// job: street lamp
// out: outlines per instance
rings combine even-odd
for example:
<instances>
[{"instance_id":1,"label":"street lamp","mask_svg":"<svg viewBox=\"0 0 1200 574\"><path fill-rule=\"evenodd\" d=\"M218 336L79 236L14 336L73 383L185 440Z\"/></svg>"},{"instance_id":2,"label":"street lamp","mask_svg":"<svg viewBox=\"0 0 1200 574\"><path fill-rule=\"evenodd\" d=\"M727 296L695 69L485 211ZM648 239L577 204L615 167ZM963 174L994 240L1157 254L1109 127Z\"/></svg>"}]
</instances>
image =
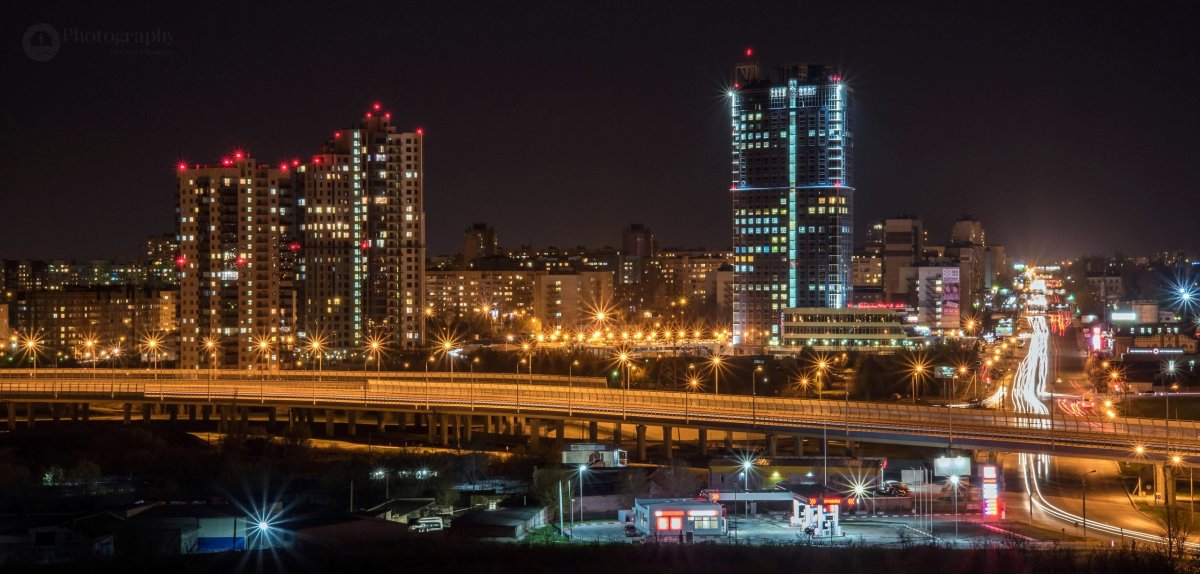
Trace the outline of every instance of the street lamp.
<instances>
[{"instance_id":1,"label":"street lamp","mask_svg":"<svg viewBox=\"0 0 1200 574\"><path fill-rule=\"evenodd\" d=\"M26 356L32 356L33 370L32 376L36 377L37 357L42 346L42 338L40 334L27 334L21 344L25 351Z\"/></svg>"},{"instance_id":2,"label":"street lamp","mask_svg":"<svg viewBox=\"0 0 1200 574\"><path fill-rule=\"evenodd\" d=\"M628 353L623 351L618 354L617 359L620 366L624 368L625 373L623 376L624 389L621 395L622 399L622 414L623 420L626 416L626 399L629 388L629 368L630 358Z\"/></svg>"},{"instance_id":3,"label":"street lamp","mask_svg":"<svg viewBox=\"0 0 1200 574\"><path fill-rule=\"evenodd\" d=\"M1081 480L1082 519L1083 529L1083 535L1085 546L1087 542L1087 530L1086 507L1086 483L1087 475L1098 472L1094 469L1085 474Z\"/></svg>"},{"instance_id":4,"label":"street lamp","mask_svg":"<svg viewBox=\"0 0 1200 574\"><path fill-rule=\"evenodd\" d=\"M714 354L710 360L714 376L714 395L719 394L719 373L722 366L722 356L719 354Z\"/></svg>"},{"instance_id":5,"label":"street lamp","mask_svg":"<svg viewBox=\"0 0 1200 574\"><path fill-rule=\"evenodd\" d=\"M756 374L764 372L763 366L760 365L755 368L755 374L752 374L752 426L756 426L756 384L757 378ZM765 375L764 377L764 383L765 381Z\"/></svg>"},{"instance_id":6,"label":"street lamp","mask_svg":"<svg viewBox=\"0 0 1200 574\"><path fill-rule=\"evenodd\" d=\"M207 388L207 400L211 401L211 388L213 379L215 375L215 364L217 356L216 350L219 346L219 339L213 335L204 339L203 344L206 352L209 356L210 360L210 370Z\"/></svg>"},{"instance_id":7,"label":"street lamp","mask_svg":"<svg viewBox=\"0 0 1200 574\"><path fill-rule=\"evenodd\" d=\"M573 369L580 364L578 360L574 360L569 364L568 383L568 416L573 415Z\"/></svg>"},{"instance_id":8,"label":"street lamp","mask_svg":"<svg viewBox=\"0 0 1200 574\"><path fill-rule=\"evenodd\" d=\"M578 464L579 488L579 498L580 502L579 507L580 524L583 522L583 505L584 501L583 482L583 475L588 468L586 464Z\"/></svg>"},{"instance_id":9,"label":"street lamp","mask_svg":"<svg viewBox=\"0 0 1200 574\"><path fill-rule=\"evenodd\" d=\"M689 391L685 396L685 422L690 422L690 395L695 392L699 385L699 379L693 375L688 381L687 385Z\"/></svg>"},{"instance_id":10,"label":"street lamp","mask_svg":"<svg viewBox=\"0 0 1200 574\"><path fill-rule=\"evenodd\" d=\"M88 357L92 359L93 367L93 376L95 379L96 373L96 363L98 362L98 358L96 355L96 349L99 343L96 337L88 337L83 342L84 346L87 350Z\"/></svg>"},{"instance_id":11,"label":"street lamp","mask_svg":"<svg viewBox=\"0 0 1200 574\"><path fill-rule=\"evenodd\" d=\"M913 404L917 404L918 385L918 378L923 379L926 368L925 363L917 363L912 366L911 372L912 378L913 400Z\"/></svg>"},{"instance_id":12,"label":"street lamp","mask_svg":"<svg viewBox=\"0 0 1200 574\"><path fill-rule=\"evenodd\" d=\"M366 349L368 352L368 356L374 359L377 365L377 373L381 371L382 353L385 347L385 342L383 338L374 335L367 338L366 343Z\"/></svg>"},{"instance_id":13,"label":"street lamp","mask_svg":"<svg viewBox=\"0 0 1200 574\"><path fill-rule=\"evenodd\" d=\"M952 484L954 505L955 541L957 543L959 535L958 493L960 485L960 477L956 475L951 475L948 480Z\"/></svg>"},{"instance_id":14,"label":"street lamp","mask_svg":"<svg viewBox=\"0 0 1200 574\"><path fill-rule=\"evenodd\" d=\"M265 337L259 338L256 346L259 354L264 360L263 372L260 381L260 404L265 402L265 381L267 377L267 371L269 370L270 354L272 349L269 338Z\"/></svg>"}]
</instances>

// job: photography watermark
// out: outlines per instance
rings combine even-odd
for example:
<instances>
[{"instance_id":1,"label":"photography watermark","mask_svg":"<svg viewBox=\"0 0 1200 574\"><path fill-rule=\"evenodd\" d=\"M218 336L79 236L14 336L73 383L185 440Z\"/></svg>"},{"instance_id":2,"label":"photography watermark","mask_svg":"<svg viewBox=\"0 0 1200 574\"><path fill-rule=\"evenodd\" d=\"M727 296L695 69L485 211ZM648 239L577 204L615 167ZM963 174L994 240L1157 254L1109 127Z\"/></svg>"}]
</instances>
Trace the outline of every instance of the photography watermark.
<instances>
[{"instance_id":1,"label":"photography watermark","mask_svg":"<svg viewBox=\"0 0 1200 574\"><path fill-rule=\"evenodd\" d=\"M22 45L28 57L37 62L45 62L52 59L65 49L85 48L89 47L105 49L112 55L170 55L174 37L173 33L156 28L152 30L91 29L70 27L59 30L48 23L37 23L30 26L25 32Z\"/></svg>"}]
</instances>

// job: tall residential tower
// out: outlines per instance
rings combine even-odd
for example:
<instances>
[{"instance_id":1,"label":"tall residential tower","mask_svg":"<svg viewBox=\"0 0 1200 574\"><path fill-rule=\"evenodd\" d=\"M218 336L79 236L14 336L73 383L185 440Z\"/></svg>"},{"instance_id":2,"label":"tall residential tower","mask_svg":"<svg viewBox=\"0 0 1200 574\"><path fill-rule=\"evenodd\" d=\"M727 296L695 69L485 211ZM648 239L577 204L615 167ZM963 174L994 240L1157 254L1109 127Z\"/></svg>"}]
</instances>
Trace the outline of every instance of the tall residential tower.
<instances>
[{"instance_id":1,"label":"tall residential tower","mask_svg":"<svg viewBox=\"0 0 1200 574\"><path fill-rule=\"evenodd\" d=\"M304 335L321 338L328 352L341 357L362 350L369 336L385 337L393 350L417 350L425 344L424 299L425 237L423 202L423 129L401 133L392 124L392 114L375 103L354 126L337 132L307 164L299 166L297 181L302 204L304 303Z\"/></svg>"},{"instance_id":2,"label":"tall residential tower","mask_svg":"<svg viewBox=\"0 0 1200 574\"><path fill-rule=\"evenodd\" d=\"M746 51L746 59L736 67L736 80L729 94L731 116L734 276L733 343L747 349L759 349L780 344L784 309L806 307L842 308L851 297L852 222L854 201L853 154L853 98L836 68L818 64L797 64L779 67L773 78L763 71L750 49Z\"/></svg>"},{"instance_id":3,"label":"tall residential tower","mask_svg":"<svg viewBox=\"0 0 1200 574\"><path fill-rule=\"evenodd\" d=\"M293 282L286 269L294 228L292 177L288 166L269 167L256 161L243 152L237 152L216 165L178 165L178 215L177 222L179 285L180 366L186 368L264 368L276 366L281 340L294 327Z\"/></svg>"}]
</instances>

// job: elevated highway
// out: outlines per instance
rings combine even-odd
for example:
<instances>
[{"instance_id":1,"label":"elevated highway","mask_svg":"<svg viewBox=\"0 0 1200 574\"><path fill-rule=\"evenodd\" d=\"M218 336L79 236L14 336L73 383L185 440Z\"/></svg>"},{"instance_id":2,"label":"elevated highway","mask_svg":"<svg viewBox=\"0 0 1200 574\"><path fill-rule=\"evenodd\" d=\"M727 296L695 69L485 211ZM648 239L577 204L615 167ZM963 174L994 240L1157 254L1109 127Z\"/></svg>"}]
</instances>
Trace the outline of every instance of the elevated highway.
<instances>
[{"instance_id":1,"label":"elevated highway","mask_svg":"<svg viewBox=\"0 0 1200 574\"><path fill-rule=\"evenodd\" d=\"M571 420L760 433L773 445L774 436L815 436L838 440L894 443L1047 454L1065 454L1112 460L1164 461L1179 455L1184 466L1200 463L1200 424L1174 421L1168 426L1158 419L1094 417L984 409L962 409L889 403L829 401L681 392L608 389L601 378L477 373L266 372L190 370L133 370L41 369L0 371L0 402L8 403L9 428L15 425L15 405L69 403L122 403L144 409L159 405L194 405L325 410L350 413L391 412L462 416L512 416L543 421Z\"/></svg>"}]
</instances>

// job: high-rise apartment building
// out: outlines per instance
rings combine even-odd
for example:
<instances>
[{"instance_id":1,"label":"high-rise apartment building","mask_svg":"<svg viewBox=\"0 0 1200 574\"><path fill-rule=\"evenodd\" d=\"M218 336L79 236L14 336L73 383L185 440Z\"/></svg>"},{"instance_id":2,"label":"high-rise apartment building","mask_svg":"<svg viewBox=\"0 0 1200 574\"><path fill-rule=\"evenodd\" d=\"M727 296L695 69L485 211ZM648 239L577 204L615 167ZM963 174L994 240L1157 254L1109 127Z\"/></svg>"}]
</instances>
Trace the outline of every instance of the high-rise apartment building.
<instances>
[{"instance_id":1,"label":"high-rise apartment building","mask_svg":"<svg viewBox=\"0 0 1200 574\"><path fill-rule=\"evenodd\" d=\"M179 271L180 366L187 369L212 366L244 368L270 366L277 360L280 341L294 320L281 304L293 286L280 271L281 253L289 248L294 230L294 200L291 171L287 166L269 167L241 151L215 165L179 165L177 229L179 255L175 261ZM211 338L221 346L215 357L204 343ZM267 350L258 347L265 341Z\"/></svg>"},{"instance_id":2,"label":"high-rise apartment building","mask_svg":"<svg viewBox=\"0 0 1200 574\"><path fill-rule=\"evenodd\" d=\"M411 350L422 348L425 339L424 300L425 234L423 203L423 129L402 133L392 125L392 114L375 103L355 126L337 132L308 163L298 166L298 188L300 193L303 242L302 256L304 334L324 339L328 352L339 357L362 349L368 336L386 336L392 349Z\"/></svg>"},{"instance_id":3,"label":"high-rise apartment building","mask_svg":"<svg viewBox=\"0 0 1200 574\"><path fill-rule=\"evenodd\" d=\"M463 246L460 255L460 268L465 269L473 268L473 264L477 259L500 256L500 249L496 229L484 223L475 223L464 231Z\"/></svg>"},{"instance_id":4,"label":"high-rise apartment building","mask_svg":"<svg viewBox=\"0 0 1200 574\"><path fill-rule=\"evenodd\" d=\"M854 145L852 93L835 67L817 64L799 64L779 67L772 78L765 73L748 49L745 60L736 67L736 80L728 95L731 112L731 190L733 206L734 289L733 344L752 349L780 345L784 309L793 308L840 308L846 305L853 291L850 280L854 199L853 152Z\"/></svg>"}]
</instances>

